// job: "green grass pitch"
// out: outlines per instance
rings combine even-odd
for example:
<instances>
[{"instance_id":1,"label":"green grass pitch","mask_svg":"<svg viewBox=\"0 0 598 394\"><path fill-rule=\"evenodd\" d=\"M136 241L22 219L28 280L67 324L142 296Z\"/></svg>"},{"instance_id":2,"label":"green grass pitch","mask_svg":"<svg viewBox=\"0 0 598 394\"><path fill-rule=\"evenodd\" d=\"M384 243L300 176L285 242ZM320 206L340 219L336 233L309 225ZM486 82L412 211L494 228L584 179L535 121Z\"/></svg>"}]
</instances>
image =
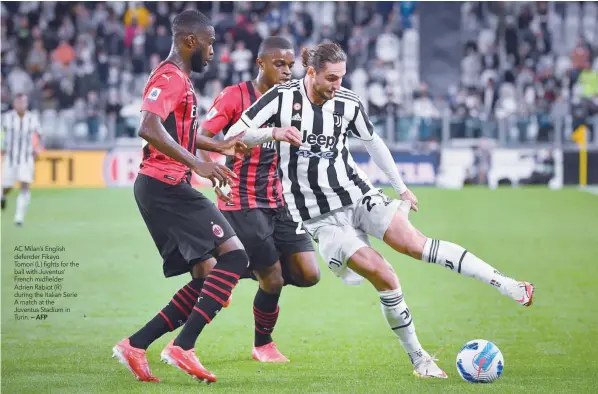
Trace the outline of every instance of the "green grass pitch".
<instances>
[{"instance_id":1,"label":"green grass pitch","mask_svg":"<svg viewBox=\"0 0 598 394\"><path fill-rule=\"evenodd\" d=\"M410 215L414 224L429 236L457 242L511 276L534 282L538 289L533 307L523 308L498 293L495 289L442 268L405 258L376 240L373 245L392 263L398 273L423 346L431 353L443 346L439 364L450 375L448 380L418 380L411 375L412 367L381 315L377 294L369 284L348 288L322 265L322 282L310 289L285 288L281 300L281 314L274 336L280 349L293 361L287 365L262 365L250 359L253 331L252 303L257 284L248 279L236 288L231 308L225 309L206 329L198 342L197 351L204 365L217 375L218 383L208 386L194 381L180 371L159 362L159 353L173 333L166 335L149 349L148 356L153 373L164 380L159 384L138 383L111 355L111 347L157 313L188 277L162 278L160 258L135 206L131 189L73 190L35 190L24 228L15 228L12 223L15 203L14 191L2 216L2 393L138 393L246 392L265 393L304 392L414 393L519 392L598 392L598 260L598 197L575 190L519 189L490 190L475 188L456 191L422 188L415 190L420 200L421 212ZM78 298L57 300L58 306L70 307L71 312L53 314L45 321L16 321L14 317L14 250L15 245L64 245L63 260L79 263L79 268L67 268L63 290L78 292ZM459 378L454 364L457 352L466 341L480 337L495 342L506 357L504 374L496 383L482 387L464 382Z\"/></svg>"}]
</instances>

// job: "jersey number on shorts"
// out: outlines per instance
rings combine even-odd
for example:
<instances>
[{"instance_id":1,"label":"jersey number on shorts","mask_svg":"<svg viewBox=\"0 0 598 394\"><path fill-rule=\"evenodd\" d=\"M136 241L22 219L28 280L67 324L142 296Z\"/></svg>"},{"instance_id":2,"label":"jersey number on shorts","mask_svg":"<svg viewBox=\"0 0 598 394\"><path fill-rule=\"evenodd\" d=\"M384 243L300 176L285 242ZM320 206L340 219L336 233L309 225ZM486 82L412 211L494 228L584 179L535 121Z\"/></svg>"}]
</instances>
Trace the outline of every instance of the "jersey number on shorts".
<instances>
[{"instance_id":1,"label":"jersey number on shorts","mask_svg":"<svg viewBox=\"0 0 598 394\"><path fill-rule=\"evenodd\" d=\"M373 207L377 205L377 203L372 203L372 199L371 196L365 196L362 200L362 204L366 205L366 207L369 213L373 208Z\"/></svg>"}]
</instances>

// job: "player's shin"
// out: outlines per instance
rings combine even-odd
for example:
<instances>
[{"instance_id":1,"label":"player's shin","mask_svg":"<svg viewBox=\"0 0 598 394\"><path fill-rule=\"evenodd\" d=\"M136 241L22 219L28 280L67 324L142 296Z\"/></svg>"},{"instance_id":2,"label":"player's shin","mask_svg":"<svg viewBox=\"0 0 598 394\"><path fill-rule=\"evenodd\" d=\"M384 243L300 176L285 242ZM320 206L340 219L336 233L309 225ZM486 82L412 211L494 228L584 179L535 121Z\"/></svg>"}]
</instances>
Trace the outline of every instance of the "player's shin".
<instances>
[{"instance_id":1,"label":"player's shin","mask_svg":"<svg viewBox=\"0 0 598 394\"><path fill-rule=\"evenodd\" d=\"M30 199L31 195L29 190L21 190L17 198L16 205L16 210L14 220L17 223L23 223L24 219Z\"/></svg>"},{"instance_id":2,"label":"player's shin","mask_svg":"<svg viewBox=\"0 0 598 394\"><path fill-rule=\"evenodd\" d=\"M517 285L517 281L504 275L493 267L485 262L462 247L456 244L449 242L427 238L422 256L422 260L426 262L438 264L460 274L471 277L495 287L504 295L511 295L509 289Z\"/></svg>"},{"instance_id":3,"label":"player's shin","mask_svg":"<svg viewBox=\"0 0 598 394\"><path fill-rule=\"evenodd\" d=\"M255 339L254 344L256 347L263 346L273 341L271 335L277 322L279 311L278 301L280 296L280 292L273 294L266 292L260 287L257 292L254 301L253 310L255 325Z\"/></svg>"},{"instance_id":4,"label":"player's shin","mask_svg":"<svg viewBox=\"0 0 598 394\"><path fill-rule=\"evenodd\" d=\"M424 352L415 332L415 326L410 312L404 299L403 293L400 288L393 290L379 291L381 308L384 316L389 326L398 339L405 350L408 354L412 363L415 364L424 356Z\"/></svg>"},{"instance_id":5,"label":"player's shin","mask_svg":"<svg viewBox=\"0 0 598 394\"><path fill-rule=\"evenodd\" d=\"M174 294L171 300L159 313L142 328L129 338L131 346L137 348L146 349L156 340L168 332L175 330L186 322L199 296L206 278L195 278Z\"/></svg>"},{"instance_id":6,"label":"player's shin","mask_svg":"<svg viewBox=\"0 0 598 394\"><path fill-rule=\"evenodd\" d=\"M184 350L188 350L194 347L196 341L205 326L213 320L217 314L222 308L230 296L232 291L237 284L241 274L246 270L249 260L245 250L234 250L218 257L216 264L205 281L197 302L194 306L188 320L174 342L174 346L179 346Z\"/></svg>"}]
</instances>

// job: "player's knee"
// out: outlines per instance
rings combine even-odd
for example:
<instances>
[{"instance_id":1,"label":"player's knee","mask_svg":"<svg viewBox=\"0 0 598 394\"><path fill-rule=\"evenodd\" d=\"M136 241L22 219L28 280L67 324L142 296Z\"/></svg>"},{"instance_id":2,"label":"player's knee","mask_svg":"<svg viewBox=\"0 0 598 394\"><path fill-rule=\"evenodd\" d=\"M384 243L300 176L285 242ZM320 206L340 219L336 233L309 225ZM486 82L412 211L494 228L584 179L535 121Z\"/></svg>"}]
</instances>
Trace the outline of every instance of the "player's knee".
<instances>
[{"instance_id":1,"label":"player's knee","mask_svg":"<svg viewBox=\"0 0 598 394\"><path fill-rule=\"evenodd\" d=\"M212 257L207 259L200 259L192 260L190 264L192 266L191 273L192 278L196 279L197 278L203 278L207 277L217 262L215 258Z\"/></svg>"},{"instance_id":2,"label":"player's knee","mask_svg":"<svg viewBox=\"0 0 598 394\"><path fill-rule=\"evenodd\" d=\"M310 287L316 285L320 280L320 272L319 268L315 267L310 267L308 270L304 271L302 277L298 281L302 287Z\"/></svg>"},{"instance_id":3,"label":"player's knee","mask_svg":"<svg viewBox=\"0 0 598 394\"><path fill-rule=\"evenodd\" d=\"M377 252L371 248L362 248L351 257L350 263L349 267L364 277L379 291L396 289L399 284L398 278L392 266Z\"/></svg>"},{"instance_id":4,"label":"player's knee","mask_svg":"<svg viewBox=\"0 0 598 394\"><path fill-rule=\"evenodd\" d=\"M236 249L220 255L217 258L217 263L214 268L227 271L239 277L246 271L249 264L249 258L247 254L244 249Z\"/></svg>"},{"instance_id":5,"label":"player's knee","mask_svg":"<svg viewBox=\"0 0 598 394\"><path fill-rule=\"evenodd\" d=\"M398 214L397 214L384 236L384 241L395 250L401 253L420 260L423 250L427 238L418 230L404 217Z\"/></svg>"},{"instance_id":6,"label":"player's knee","mask_svg":"<svg viewBox=\"0 0 598 394\"><path fill-rule=\"evenodd\" d=\"M237 236L233 236L216 247L216 251L218 256L223 255L230 252L238 250L242 250L245 251L243 244L241 242Z\"/></svg>"},{"instance_id":7,"label":"player's knee","mask_svg":"<svg viewBox=\"0 0 598 394\"><path fill-rule=\"evenodd\" d=\"M278 293L283 289L284 283L281 266L279 262L278 262L273 265L256 271L256 275L259 281L261 288L265 291L272 294Z\"/></svg>"},{"instance_id":8,"label":"player's knee","mask_svg":"<svg viewBox=\"0 0 598 394\"><path fill-rule=\"evenodd\" d=\"M300 287L310 287L316 285L320 280L320 272L317 259L314 253L301 253L293 258L293 267L297 267L292 272L293 281Z\"/></svg>"}]
</instances>

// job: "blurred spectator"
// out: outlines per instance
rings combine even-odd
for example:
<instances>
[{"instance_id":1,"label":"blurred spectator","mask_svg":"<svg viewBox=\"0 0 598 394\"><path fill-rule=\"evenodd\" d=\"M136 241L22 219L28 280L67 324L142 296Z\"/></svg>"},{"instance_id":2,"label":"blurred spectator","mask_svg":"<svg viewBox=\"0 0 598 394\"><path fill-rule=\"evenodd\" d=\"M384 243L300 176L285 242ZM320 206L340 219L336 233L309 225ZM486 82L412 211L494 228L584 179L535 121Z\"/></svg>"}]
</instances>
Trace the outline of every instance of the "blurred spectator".
<instances>
[{"instance_id":1,"label":"blurred spectator","mask_svg":"<svg viewBox=\"0 0 598 394\"><path fill-rule=\"evenodd\" d=\"M47 52L43 45L43 41L38 39L34 42L32 50L29 53L27 60L27 69L33 76L35 78L39 77L42 72L46 69L47 63Z\"/></svg>"},{"instance_id":2,"label":"blurred spectator","mask_svg":"<svg viewBox=\"0 0 598 394\"><path fill-rule=\"evenodd\" d=\"M89 139L92 141L97 141L99 133L100 123L100 118L102 110L97 93L94 91L90 91L87 96L86 115Z\"/></svg>"},{"instance_id":3,"label":"blurred spectator","mask_svg":"<svg viewBox=\"0 0 598 394\"><path fill-rule=\"evenodd\" d=\"M66 40L62 40L56 49L52 52L52 61L68 66L74 60L75 56L75 52L72 46Z\"/></svg>"},{"instance_id":4,"label":"blurred spectator","mask_svg":"<svg viewBox=\"0 0 598 394\"><path fill-rule=\"evenodd\" d=\"M232 79L234 84L250 79L251 75L250 71L253 58L251 51L245 47L245 44L242 40L236 43L235 49L230 56L234 71Z\"/></svg>"},{"instance_id":5,"label":"blurred spectator","mask_svg":"<svg viewBox=\"0 0 598 394\"><path fill-rule=\"evenodd\" d=\"M24 70L18 66L14 67L7 77L7 81L9 89L12 95L15 95L21 93L30 94L34 88L34 84L32 79L30 75Z\"/></svg>"}]
</instances>

